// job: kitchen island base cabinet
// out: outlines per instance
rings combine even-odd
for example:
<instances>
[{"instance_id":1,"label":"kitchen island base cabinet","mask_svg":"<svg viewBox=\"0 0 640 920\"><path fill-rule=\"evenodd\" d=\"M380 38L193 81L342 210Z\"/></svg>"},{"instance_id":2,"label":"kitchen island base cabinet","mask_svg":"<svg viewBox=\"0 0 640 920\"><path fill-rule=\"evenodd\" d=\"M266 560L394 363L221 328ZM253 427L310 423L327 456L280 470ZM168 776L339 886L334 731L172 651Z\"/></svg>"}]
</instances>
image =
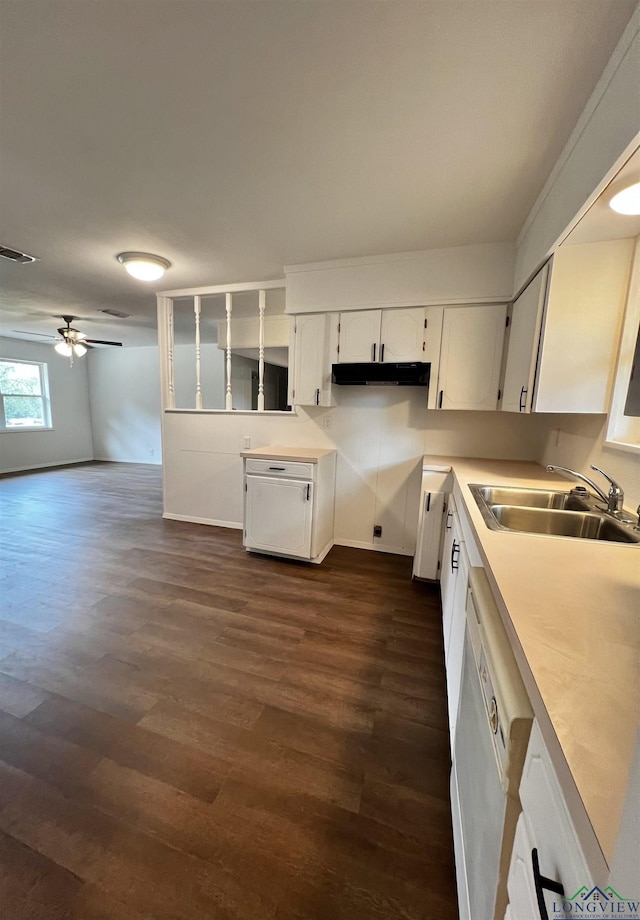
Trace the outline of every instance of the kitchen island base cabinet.
<instances>
[{"instance_id":1,"label":"kitchen island base cabinet","mask_svg":"<svg viewBox=\"0 0 640 920\"><path fill-rule=\"evenodd\" d=\"M334 489L335 479L335 451L321 451L315 459L281 459L286 450L274 448L272 458L265 457L264 450L245 453L244 470L244 546L249 551L320 563L333 546Z\"/></svg>"}]
</instances>

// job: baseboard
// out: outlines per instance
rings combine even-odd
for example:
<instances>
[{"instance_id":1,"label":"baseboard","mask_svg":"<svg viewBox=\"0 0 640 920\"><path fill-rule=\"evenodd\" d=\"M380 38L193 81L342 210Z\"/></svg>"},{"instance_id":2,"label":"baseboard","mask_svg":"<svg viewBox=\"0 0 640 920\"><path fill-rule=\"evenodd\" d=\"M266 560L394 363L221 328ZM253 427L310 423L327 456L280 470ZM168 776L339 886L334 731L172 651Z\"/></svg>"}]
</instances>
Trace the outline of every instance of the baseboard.
<instances>
[{"instance_id":1,"label":"baseboard","mask_svg":"<svg viewBox=\"0 0 640 920\"><path fill-rule=\"evenodd\" d=\"M244 528L242 523L217 520L215 519L203 518L164 512L162 516L165 519L220 527L241 530Z\"/></svg>"},{"instance_id":2,"label":"baseboard","mask_svg":"<svg viewBox=\"0 0 640 920\"><path fill-rule=\"evenodd\" d=\"M413 557L415 551L404 548L391 545L379 544L374 544L358 541L354 541L342 539L336 539L334 545L362 549L383 553Z\"/></svg>"},{"instance_id":3,"label":"baseboard","mask_svg":"<svg viewBox=\"0 0 640 920\"><path fill-rule=\"evenodd\" d=\"M92 457L86 457L60 462L61 461L56 461L49 463L36 464L1 470L0 475L19 472L26 472L41 469L66 467L82 463L91 462L96 458Z\"/></svg>"},{"instance_id":4,"label":"baseboard","mask_svg":"<svg viewBox=\"0 0 640 920\"><path fill-rule=\"evenodd\" d=\"M127 459L117 459L112 457L100 456L93 457L96 461L104 462L123 463L139 465L155 465L162 466L162 459L133 460Z\"/></svg>"}]
</instances>

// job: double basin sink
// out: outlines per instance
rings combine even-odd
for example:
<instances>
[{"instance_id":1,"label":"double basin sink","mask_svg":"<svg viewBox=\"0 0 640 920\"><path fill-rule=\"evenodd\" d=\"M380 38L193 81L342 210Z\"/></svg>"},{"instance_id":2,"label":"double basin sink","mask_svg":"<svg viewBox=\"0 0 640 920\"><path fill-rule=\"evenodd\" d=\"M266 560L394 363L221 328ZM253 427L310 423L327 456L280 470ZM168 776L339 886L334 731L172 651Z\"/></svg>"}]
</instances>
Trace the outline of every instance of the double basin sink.
<instances>
[{"instance_id":1,"label":"double basin sink","mask_svg":"<svg viewBox=\"0 0 640 920\"><path fill-rule=\"evenodd\" d=\"M470 489L482 514L484 521L490 529L615 542L640 544L640 531L599 509L597 500L585 490L575 489L570 492L478 485L470 485Z\"/></svg>"}]
</instances>

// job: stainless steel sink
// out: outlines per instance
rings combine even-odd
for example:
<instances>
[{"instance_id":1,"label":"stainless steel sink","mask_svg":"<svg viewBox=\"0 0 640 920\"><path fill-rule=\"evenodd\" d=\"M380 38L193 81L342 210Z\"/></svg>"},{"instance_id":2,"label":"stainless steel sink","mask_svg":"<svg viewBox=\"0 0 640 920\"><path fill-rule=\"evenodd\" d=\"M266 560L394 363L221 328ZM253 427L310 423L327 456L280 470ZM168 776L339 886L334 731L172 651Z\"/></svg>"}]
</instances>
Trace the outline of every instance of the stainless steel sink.
<instances>
[{"instance_id":1,"label":"stainless steel sink","mask_svg":"<svg viewBox=\"0 0 640 920\"><path fill-rule=\"evenodd\" d=\"M580 511L554 510L546 508L532 508L502 505L491 505L490 509L497 522L505 529L533 533L587 539L629 543L640 543L640 533L634 532L631 528L604 514Z\"/></svg>"},{"instance_id":2,"label":"stainless steel sink","mask_svg":"<svg viewBox=\"0 0 640 920\"><path fill-rule=\"evenodd\" d=\"M470 489L488 527L493 530L511 531L613 542L640 544L640 531L604 512L600 500L586 491L574 490L570 492L481 485L471 485Z\"/></svg>"},{"instance_id":3,"label":"stainless steel sink","mask_svg":"<svg viewBox=\"0 0 640 920\"><path fill-rule=\"evenodd\" d=\"M569 492L547 490L525 489L506 487L472 486L471 491L481 496L487 504L522 506L533 508L563 509L576 510L585 510L585 500Z\"/></svg>"}]
</instances>

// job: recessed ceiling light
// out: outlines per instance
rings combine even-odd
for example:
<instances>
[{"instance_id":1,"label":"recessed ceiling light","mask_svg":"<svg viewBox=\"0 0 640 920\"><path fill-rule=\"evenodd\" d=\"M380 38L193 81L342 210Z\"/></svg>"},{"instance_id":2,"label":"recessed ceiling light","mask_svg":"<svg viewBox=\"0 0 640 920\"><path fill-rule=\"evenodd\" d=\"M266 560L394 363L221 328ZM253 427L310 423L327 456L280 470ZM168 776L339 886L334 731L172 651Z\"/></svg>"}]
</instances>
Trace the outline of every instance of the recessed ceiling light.
<instances>
[{"instance_id":1,"label":"recessed ceiling light","mask_svg":"<svg viewBox=\"0 0 640 920\"><path fill-rule=\"evenodd\" d=\"M162 277L166 270L170 267L171 263L167 260L161 257L151 254L139 252L123 252L118 255L117 259L125 268L130 275L139 280L146 281L153 281Z\"/></svg>"},{"instance_id":2,"label":"recessed ceiling light","mask_svg":"<svg viewBox=\"0 0 640 920\"><path fill-rule=\"evenodd\" d=\"M625 215L640 215L640 182L635 183L623 189L615 195L614 195L609 204L612 209L618 213Z\"/></svg>"}]
</instances>

